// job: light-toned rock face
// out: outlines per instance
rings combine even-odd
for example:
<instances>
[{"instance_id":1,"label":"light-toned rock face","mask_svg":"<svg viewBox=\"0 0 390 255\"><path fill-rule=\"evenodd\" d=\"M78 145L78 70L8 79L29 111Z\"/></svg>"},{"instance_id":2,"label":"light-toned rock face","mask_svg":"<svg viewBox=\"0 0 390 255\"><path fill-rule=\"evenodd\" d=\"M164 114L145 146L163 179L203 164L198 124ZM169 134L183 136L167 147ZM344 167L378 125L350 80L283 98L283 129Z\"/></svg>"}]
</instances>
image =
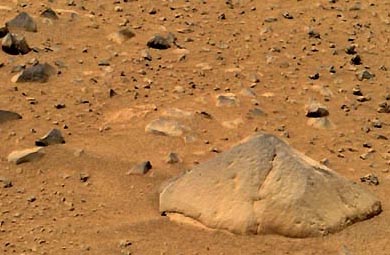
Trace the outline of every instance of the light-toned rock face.
<instances>
[{"instance_id":1,"label":"light-toned rock face","mask_svg":"<svg viewBox=\"0 0 390 255\"><path fill-rule=\"evenodd\" d=\"M338 231L353 223L373 217L381 212L381 203L370 193L364 190L358 185L344 178L333 171L296 151L284 142L274 136L266 134L260 134L248 139L239 145L211 160L194 168L190 171L170 182L162 190L160 197L160 211L167 213L178 213L196 220L209 228L226 230L241 234L278 234L290 237L304 237L319 236Z\"/></svg>"}]
</instances>

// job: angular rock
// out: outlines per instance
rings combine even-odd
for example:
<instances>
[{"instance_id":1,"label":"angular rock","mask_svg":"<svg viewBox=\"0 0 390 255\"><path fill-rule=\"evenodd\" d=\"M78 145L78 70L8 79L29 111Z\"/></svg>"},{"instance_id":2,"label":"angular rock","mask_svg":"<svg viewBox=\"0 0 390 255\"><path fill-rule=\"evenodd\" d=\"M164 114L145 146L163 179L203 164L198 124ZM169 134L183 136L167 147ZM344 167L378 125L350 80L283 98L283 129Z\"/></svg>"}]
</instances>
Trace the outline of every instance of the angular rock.
<instances>
[{"instance_id":1,"label":"angular rock","mask_svg":"<svg viewBox=\"0 0 390 255\"><path fill-rule=\"evenodd\" d=\"M14 18L6 23L7 28L12 29L19 29L30 32L37 32L37 25L33 18L27 13L26 12L22 12L19 14Z\"/></svg>"},{"instance_id":2,"label":"angular rock","mask_svg":"<svg viewBox=\"0 0 390 255\"><path fill-rule=\"evenodd\" d=\"M22 119L22 116L19 114L18 113L4 110L0 110L0 124L5 122L15 120Z\"/></svg>"},{"instance_id":3,"label":"angular rock","mask_svg":"<svg viewBox=\"0 0 390 255\"><path fill-rule=\"evenodd\" d=\"M41 138L36 141L35 140L35 145L38 146L42 147L55 144L64 144L65 142L60 130L58 129L52 129L45 135Z\"/></svg>"},{"instance_id":4,"label":"angular rock","mask_svg":"<svg viewBox=\"0 0 390 255\"><path fill-rule=\"evenodd\" d=\"M146 132L149 133L161 135L172 136L182 136L185 132L191 130L186 126L175 120L172 120L164 118L160 118L155 120L154 120L147 125L145 129Z\"/></svg>"},{"instance_id":5,"label":"angular rock","mask_svg":"<svg viewBox=\"0 0 390 255\"><path fill-rule=\"evenodd\" d=\"M57 14L54 10L50 8L46 8L45 10L41 12L40 16L46 18L53 20L58 20L59 18Z\"/></svg>"},{"instance_id":6,"label":"angular rock","mask_svg":"<svg viewBox=\"0 0 390 255\"><path fill-rule=\"evenodd\" d=\"M152 166L150 161L146 161L132 167L127 173L129 175L143 175L147 173L151 168L152 170Z\"/></svg>"},{"instance_id":7,"label":"angular rock","mask_svg":"<svg viewBox=\"0 0 390 255\"><path fill-rule=\"evenodd\" d=\"M111 33L113 34L108 35L108 38L109 40L118 44L122 44L135 36L135 35L131 30L127 28L123 28L117 32Z\"/></svg>"},{"instance_id":8,"label":"angular rock","mask_svg":"<svg viewBox=\"0 0 390 255\"><path fill-rule=\"evenodd\" d=\"M147 42L147 46L150 48L159 49L161 50L168 49L172 46L170 44L169 38L164 37L161 35L155 35Z\"/></svg>"},{"instance_id":9,"label":"angular rock","mask_svg":"<svg viewBox=\"0 0 390 255\"><path fill-rule=\"evenodd\" d=\"M335 172L300 153L275 136L266 134L258 134L209 161L199 165L182 175L167 183L160 193L160 211L169 216L181 216L175 218L190 219L211 228L227 230L234 233L247 234L276 234L292 237L305 237L320 236L339 231L352 224L373 217L381 212L381 202L372 194L364 190L357 184L346 179Z\"/></svg>"},{"instance_id":10,"label":"angular rock","mask_svg":"<svg viewBox=\"0 0 390 255\"><path fill-rule=\"evenodd\" d=\"M8 33L2 40L2 50L8 54L15 55L20 55L18 54L24 55L30 52L32 50L31 49L23 36L11 33Z\"/></svg>"},{"instance_id":11,"label":"angular rock","mask_svg":"<svg viewBox=\"0 0 390 255\"><path fill-rule=\"evenodd\" d=\"M19 164L32 161L40 158L44 155L41 147L35 147L33 148L16 151L11 152L8 156L8 161L17 164Z\"/></svg>"},{"instance_id":12,"label":"angular rock","mask_svg":"<svg viewBox=\"0 0 390 255\"><path fill-rule=\"evenodd\" d=\"M30 67L24 70L12 78L12 82L18 82L16 83L23 82L38 82L42 83L47 82L50 76L55 73L55 68L50 65L50 64L45 63L43 64L38 64Z\"/></svg>"},{"instance_id":13,"label":"angular rock","mask_svg":"<svg viewBox=\"0 0 390 255\"><path fill-rule=\"evenodd\" d=\"M235 94L231 93L227 93L223 94L217 95L216 101L217 99L216 106L219 107L229 107L238 106L239 104L239 100L236 96Z\"/></svg>"},{"instance_id":14,"label":"angular rock","mask_svg":"<svg viewBox=\"0 0 390 255\"><path fill-rule=\"evenodd\" d=\"M318 103L314 102L313 102L306 106L306 117L311 118L318 118L325 117L329 115L329 113L328 109L324 106Z\"/></svg>"}]
</instances>

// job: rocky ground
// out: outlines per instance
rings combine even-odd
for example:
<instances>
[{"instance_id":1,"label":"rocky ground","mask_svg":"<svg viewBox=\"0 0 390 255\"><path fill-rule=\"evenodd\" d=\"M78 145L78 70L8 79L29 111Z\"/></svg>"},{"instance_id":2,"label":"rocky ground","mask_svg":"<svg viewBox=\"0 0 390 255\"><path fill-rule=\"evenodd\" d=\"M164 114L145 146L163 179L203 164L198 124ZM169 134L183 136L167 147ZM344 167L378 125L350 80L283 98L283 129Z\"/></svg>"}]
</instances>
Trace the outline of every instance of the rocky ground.
<instances>
[{"instance_id":1,"label":"rocky ground","mask_svg":"<svg viewBox=\"0 0 390 255\"><path fill-rule=\"evenodd\" d=\"M390 4L386 1L351 1L333 0L311 1L243 0L210 1L74 0L24 1L12 0L0 2L0 34L3 38L0 58L0 136L2 143L0 147L0 254L349 254L390 254L388 196L390 192L390 92L389 77L390 59L387 51L390 28ZM159 213L158 195L161 185L167 180L231 147L256 131L271 133L282 138L295 148L369 190L381 200L383 211L379 216L353 225L340 232L319 238L295 239L272 235L235 235L220 231L212 231L174 223ZM33 148L25 158L19 151Z\"/></svg>"}]
</instances>

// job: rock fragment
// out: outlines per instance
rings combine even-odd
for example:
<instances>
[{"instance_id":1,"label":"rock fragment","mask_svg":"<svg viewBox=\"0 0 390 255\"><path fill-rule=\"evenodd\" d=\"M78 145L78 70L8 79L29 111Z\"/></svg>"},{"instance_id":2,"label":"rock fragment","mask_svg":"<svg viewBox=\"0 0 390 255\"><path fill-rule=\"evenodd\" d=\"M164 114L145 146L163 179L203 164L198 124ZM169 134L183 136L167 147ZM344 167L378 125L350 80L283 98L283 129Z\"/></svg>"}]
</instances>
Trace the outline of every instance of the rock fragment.
<instances>
[{"instance_id":1,"label":"rock fragment","mask_svg":"<svg viewBox=\"0 0 390 255\"><path fill-rule=\"evenodd\" d=\"M27 149L14 151L9 154L8 157L8 161L17 164L25 163L26 162L30 162L37 159L41 158L43 155L43 153L42 148L38 147L34 147L34 148Z\"/></svg>"},{"instance_id":2,"label":"rock fragment","mask_svg":"<svg viewBox=\"0 0 390 255\"><path fill-rule=\"evenodd\" d=\"M13 55L20 55L18 54L24 55L30 52L32 50L31 49L26 41L24 36L19 35L11 33L8 33L2 40L2 50L8 54Z\"/></svg>"},{"instance_id":3,"label":"rock fragment","mask_svg":"<svg viewBox=\"0 0 390 255\"><path fill-rule=\"evenodd\" d=\"M171 164L175 164L181 162L181 160L178 154L174 152L170 152L167 157L166 162L166 163Z\"/></svg>"},{"instance_id":4,"label":"rock fragment","mask_svg":"<svg viewBox=\"0 0 390 255\"><path fill-rule=\"evenodd\" d=\"M360 178L360 181L366 183L370 185L379 185L379 181L378 177L373 174L369 174Z\"/></svg>"},{"instance_id":5,"label":"rock fragment","mask_svg":"<svg viewBox=\"0 0 390 255\"><path fill-rule=\"evenodd\" d=\"M22 119L22 116L19 114L15 112L3 110L0 110L0 124L5 122L15 120Z\"/></svg>"},{"instance_id":6,"label":"rock fragment","mask_svg":"<svg viewBox=\"0 0 390 255\"><path fill-rule=\"evenodd\" d=\"M26 12L22 12L19 14L14 18L6 23L7 28L12 29L19 29L30 32L37 32L37 25L33 18L27 13Z\"/></svg>"},{"instance_id":7,"label":"rock fragment","mask_svg":"<svg viewBox=\"0 0 390 255\"><path fill-rule=\"evenodd\" d=\"M356 75L358 80L360 81L372 79L372 78L376 76L367 70L364 70L359 72Z\"/></svg>"},{"instance_id":8,"label":"rock fragment","mask_svg":"<svg viewBox=\"0 0 390 255\"><path fill-rule=\"evenodd\" d=\"M41 138L36 141L35 140L35 145L38 146L42 147L51 145L56 144L64 144L65 142L65 141L60 130L58 129L52 129L45 135Z\"/></svg>"},{"instance_id":9,"label":"rock fragment","mask_svg":"<svg viewBox=\"0 0 390 255\"><path fill-rule=\"evenodd\" d=\"M217 107L231 107L238 106L239 104L239 100L235 94L231 93L223 93L225 94L221 94L217 95L216 100L217 101L216 104Z\"/></svg>"},{"instance_id":10,"label":"rock fragment","mask_svg":"<svg viewBox=\"0 0 390 255\"><path fill-rule=\"evenodd\" d=\"M325 117L329 115L329 111L328 111L327 107L324 106L316 102L313 102L306 106L306 117L311 118L318 118Z\"/></svg>"},{"instance_id":11,"label":"rock fragment","mask_svg":"<svg viewBox=\"0 0 390 255\"><path fill-rule=\"evenodd\" d=\"M54 10L50 8L46 8L45 10L41 12L40 16L46 18L53 20L58 20L59 18L57 14Z\"/></svg>"}]
</instances>

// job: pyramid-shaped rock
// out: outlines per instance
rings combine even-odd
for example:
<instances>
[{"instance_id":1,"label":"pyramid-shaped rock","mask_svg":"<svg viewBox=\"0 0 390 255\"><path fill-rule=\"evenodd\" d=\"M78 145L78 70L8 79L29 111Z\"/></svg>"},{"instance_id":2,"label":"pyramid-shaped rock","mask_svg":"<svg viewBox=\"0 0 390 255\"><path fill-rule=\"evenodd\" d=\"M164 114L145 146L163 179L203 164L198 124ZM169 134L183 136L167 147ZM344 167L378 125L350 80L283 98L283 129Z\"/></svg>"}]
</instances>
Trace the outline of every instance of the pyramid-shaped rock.
<instances>
[{"instance_id":1,"label":"pyramid-shaped rock","mask_svg":"<svg viewBox=\"0 0 390 255\"><path fill-rule=\"evenodd\" d=\"M162 190L160 196L160 211L168 214L184 216L201 223L210 228L227 230L234 233L247 234L278 234L290 237L304 237L319 236L338 231L353 223L373 217L381 212L381 203L370 193L364 190L357 184L350 181L331 170L295 150L281 140L274 136L266 134L258 134L228 151L205 163L199 165L168 183Z\"/></svg>"}]
</instances>

